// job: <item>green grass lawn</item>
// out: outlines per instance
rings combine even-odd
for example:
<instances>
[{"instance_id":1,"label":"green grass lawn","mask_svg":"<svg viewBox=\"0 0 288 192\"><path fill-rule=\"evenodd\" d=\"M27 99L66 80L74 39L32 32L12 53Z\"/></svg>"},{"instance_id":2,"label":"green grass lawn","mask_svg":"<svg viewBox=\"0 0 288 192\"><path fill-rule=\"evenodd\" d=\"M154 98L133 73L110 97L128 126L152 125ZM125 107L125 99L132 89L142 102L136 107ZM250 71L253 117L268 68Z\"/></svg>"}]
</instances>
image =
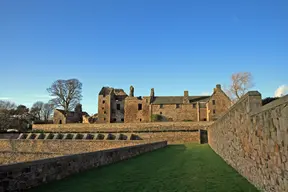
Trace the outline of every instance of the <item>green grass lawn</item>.
<instances>
[{"instance_id":1,"label":"green grass lawn","mask_svg":"<svg viewBox=\"0 0 288 192\"><path fill-rule=\"evenodd\" d=\"M208 145L192 144L184 145L171 145L165 148L157 150L153 152L147 153L129 160L124 161L111 165L99 168L92 169L88 171L71 176L62 180L53 182L36 188L30 191L49 192L102 192L114 192L118 191L133 192L179 192L243 192L254 192L258 191L255 187L222 160Z\"/></svg>"}]
</instances>

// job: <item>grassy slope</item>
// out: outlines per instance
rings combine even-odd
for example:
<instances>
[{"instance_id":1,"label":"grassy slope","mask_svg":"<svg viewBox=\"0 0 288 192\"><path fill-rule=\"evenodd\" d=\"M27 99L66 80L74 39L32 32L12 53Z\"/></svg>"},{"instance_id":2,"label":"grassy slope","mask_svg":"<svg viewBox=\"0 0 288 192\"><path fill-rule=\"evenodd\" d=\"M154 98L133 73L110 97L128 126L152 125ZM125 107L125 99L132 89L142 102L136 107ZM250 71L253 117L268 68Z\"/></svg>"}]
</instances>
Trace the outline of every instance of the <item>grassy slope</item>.
<instances>
[{"instance_id":1,"label":"grassy slope","mask_svg":"<svg viewBox=\"0 0 288 192\"><path fill-rule=\"evenodd\" d=\"M172 146L139 156L135 158L122 162L100 168L93 169L76 175L71 176L63 180L54 182L47 185L43 185L31 191L51 192L74 192L78 191L87 192L98 192L102 191L108 192L112 191L151 192L151 191L166 192L186 191L193 192L253 192L258 190L232 168L225 163L208 145L190 144L186 145L178 145Z\"/></svg>"}]
</instances>

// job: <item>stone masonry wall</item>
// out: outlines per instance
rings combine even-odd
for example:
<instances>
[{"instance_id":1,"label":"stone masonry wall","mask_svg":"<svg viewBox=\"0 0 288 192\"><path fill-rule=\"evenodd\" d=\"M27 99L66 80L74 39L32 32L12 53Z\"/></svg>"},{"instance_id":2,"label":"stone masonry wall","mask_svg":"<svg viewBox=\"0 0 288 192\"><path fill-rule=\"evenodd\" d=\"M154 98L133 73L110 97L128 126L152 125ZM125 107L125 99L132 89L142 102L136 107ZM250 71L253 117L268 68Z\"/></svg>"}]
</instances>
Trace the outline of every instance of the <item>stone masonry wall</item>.
<instances>
[{"instance_id":1,"label":"stone masonry wall","mask_svg":"<svg viewBox=\"0 0 288 192\"><path fill-rule=\"evenodd\" d=\"M129 140L125 141L125 140L106 141L84 140L30 140L26 140L18 139L16 140L0 140L0 147L1 151L23 152L44 153L51 153L72 154L89 152L106 149L116 148L136 145L139 144L147 143L150 141L138 140L132 140L134 141Z\"/></svg>"},{"instance_id":2,"label":"stone masonry wall","mask_svg":"<svg viewBox=\"0 0 288 192\"><path fill-rule=\"evenodd\" d=\"M7 164L15 163L19 162L32 161L40 159L55 157L60 156L63 154L57 153L41 153L23 152L18 152L4 151L0 151L0 165Z\"/></svg>"},{"instance_id":3,"label":"stone masonry wall","mask_svg":"<svg viewBox=\"0 0 288 192\"><path fill-rule=\"evenodd\" d=\"M288 105L288 96L283 97L264 106L261 106L261 96L259 92L248 92L241 100L231 107L229 111L218 119L208 130L208 138L209 144L214 151L218 154L229 164L261 190L269 192L281 192L288 191Z\"/></svg>"},{"instance_id":4,"label":"stone masonry wall","mask_svg":"<svg viewBox=\"0 0 288 192\"><path fill-rule=\"evenodd\" d=\"M89 169L109 164L130 158L146 152L152 151L161 148L165 147L167 144L166 140L161 142L158 142L126 147L113 149L94 152L85 153L52 158L34 161L0 166L0 183L2 184L0 187L0 191L20 191L28 189L39 185L43 183L47 183L56 180L62 179L70 175Z\"/></svg>"},{"instance_id":5,"label":"stone masonry wall","mask_svg":"<svg viewBox=\"0 0 288 192\"><path fill-rule=\"evenodd\" d=\"M205 129L210 126L214 122L152 122L148 123L116 123L104 124L106 123L100 124L45 124L33 124L33 130L41 130L47 132L104 132L102 133L109 132L134 132L153 131L184 130L192 130Z\"/></svg>"}]
</instances>

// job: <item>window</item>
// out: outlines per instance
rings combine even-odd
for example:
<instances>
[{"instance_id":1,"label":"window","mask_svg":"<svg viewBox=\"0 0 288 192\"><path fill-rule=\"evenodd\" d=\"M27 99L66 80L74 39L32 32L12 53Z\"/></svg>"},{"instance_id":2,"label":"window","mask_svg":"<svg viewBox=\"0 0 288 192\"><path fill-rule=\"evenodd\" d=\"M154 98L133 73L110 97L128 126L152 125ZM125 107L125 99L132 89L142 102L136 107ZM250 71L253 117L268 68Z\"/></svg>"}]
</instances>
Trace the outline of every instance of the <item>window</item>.
<instances>
[{"instance_id":1,"label":"window","mask_svg":"<svg viewBox=\"0 0 288 192\"><path fill-rule=\"evenodd\" d=\"M106 111L104 111L104 114L106 114Z\"/></svg>"},{"instance_id":2,"label":"window","mask_svg":"<svg viewBox=\"0 0 288 192\"><path fill-rule=\"evenodd\" d=\"M162 115L162 112L160 112L160 115Z\"/></svg>"},{"instance_id":3,"label":"window","mask_svg":"<svg viewBox=\"0 0 288 192\"><path fill-rule=\"evenodd\" d=\"M163 104L160 104L160 108L163 108Z\"/></svg>"},{"instance_id":4,"label":"window","mask_svg":"<svg viewBox=\"0 0 288 192\"><path fill-rule=\"evenodd\" d=\"M103 100L102 102L104 105L105 101L105 100Z\"/></svg>"},{"instance_id":5,"label":"window","mask_svg":"<svg viewBox=\"0 0 288 192\"><path fill-rule=\"evenodd\" d=\"M140 119L140 123L142 120L143 119Z\"/></svg>"},{"instance_id":6,"label":"window","mask_svg":"<svg viewBox=\"0 0 288 192\"><path fill-rule=\"evenodd\" d=\"M104 121L106 121L106 118L104 118Z\"/></svg>"},{"instance_id":7,"label":"window","mask_svg":"<svg viewBox=\"0 0 288 192\"><path fill-rule=\"evenodd\" d=\"M212 104L215 105L216 101L215 103L215 100L212 100Z\"/></svg>"},{"instance_id":8,"label":"window","mask_svg":"<svg viewBox=\"0 0 288 192\"><path fill-rule=\"evenodd\" d=\"M113 121L116 122L116 118L113 118Z\"/></svg>"},{"instance_id":9,"label":"window","mask_svg":"<svg viewBox=\"0 0 288 192\"><path fill-rule=\"evenodd\" d=\"M196 108L196 103L194 103L193 106L193 108Z\"/></svg>"},{"instance_id":10,"label":"window","mask_svg":"<svg viewBox=\"0 0 288 192\"><path fill-rule=\"evenodd\" d=\"M104 110L104 107L102 107L102 110Z\"/></svg>"},{"instance_id":11,"label":"window","mask_svg":"<svg viewBox=\"0 0 288 192\"><path fill-rule=\"evenodd\" d=\"M180 108L180 104L176 104L176 108Z\"/></svg>"},{"instance_id":12,"label":"window","mask_svg":"<svg viewBox=\"0 0 288 192\"><path fill-rule=\"evenodd\" d=\"M213 108L213 114L217 113L216 112L215 108L214 110Z\"/></svg>"},{"instance_id":13,"label":"window","mask_svg":"<svg viewBox=\"0 0 288 192\"><path fill-rule=\"evenodd\" d=\"M138 104L138 110L142 110L142 104Z\"/></svg>"},{"instance_id":14,"label":"window","mask_svg":"<svg viewBox=\"0 0 288 192\"><path fill-rule=\"evenodd\" d=\"M120 104L117 104L117 110L120 110Z\"/></svg>"},{"instance_id":15,"label":"window","mask_svg":"<svg viewBox=\"0 0 288 192\"><path fill-rule=\"evenodd\" d=\"M121 121L124 122L124 118L122 118Z\"/></svg>"}]
</instances>

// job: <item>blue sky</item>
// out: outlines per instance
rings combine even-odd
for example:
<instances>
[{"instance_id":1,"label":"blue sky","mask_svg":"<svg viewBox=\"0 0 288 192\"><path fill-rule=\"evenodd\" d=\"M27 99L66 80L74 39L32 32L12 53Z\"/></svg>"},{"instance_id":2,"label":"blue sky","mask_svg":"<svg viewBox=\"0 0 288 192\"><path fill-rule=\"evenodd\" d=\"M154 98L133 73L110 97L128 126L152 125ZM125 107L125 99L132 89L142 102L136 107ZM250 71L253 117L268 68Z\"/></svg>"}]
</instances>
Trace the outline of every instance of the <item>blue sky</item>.
<instances>
[{"instance_id":1,"label":"blue sky","mask_svg":"<svg viewBox=\"0 0 288 192\"><path fill-rule=\"evenodd\" d=\"M264 97L273 96L275 91L279 86L288 84L288 0L243 0L239 1L205 0L201 1L181 0L124 0L120 1L116 0L65 1L55 0L0 0L0 84L1 88L0 99L8 99L29 106L37 100L48 101L49 97L46 90L56 79L78 78L83 84L83 109L91 114L97 112L97 96L102 86L110 86L123 89L129 94L129 86L133 85L137 96L149 95L151 87L155 88L155 95L183 95L183 90L189 90L189 95L199 95L212 92L213 88L216 84L229 85L231 73L249 70L254 76L255 89L260 91Z\"/></svg>"}]
</instances>

